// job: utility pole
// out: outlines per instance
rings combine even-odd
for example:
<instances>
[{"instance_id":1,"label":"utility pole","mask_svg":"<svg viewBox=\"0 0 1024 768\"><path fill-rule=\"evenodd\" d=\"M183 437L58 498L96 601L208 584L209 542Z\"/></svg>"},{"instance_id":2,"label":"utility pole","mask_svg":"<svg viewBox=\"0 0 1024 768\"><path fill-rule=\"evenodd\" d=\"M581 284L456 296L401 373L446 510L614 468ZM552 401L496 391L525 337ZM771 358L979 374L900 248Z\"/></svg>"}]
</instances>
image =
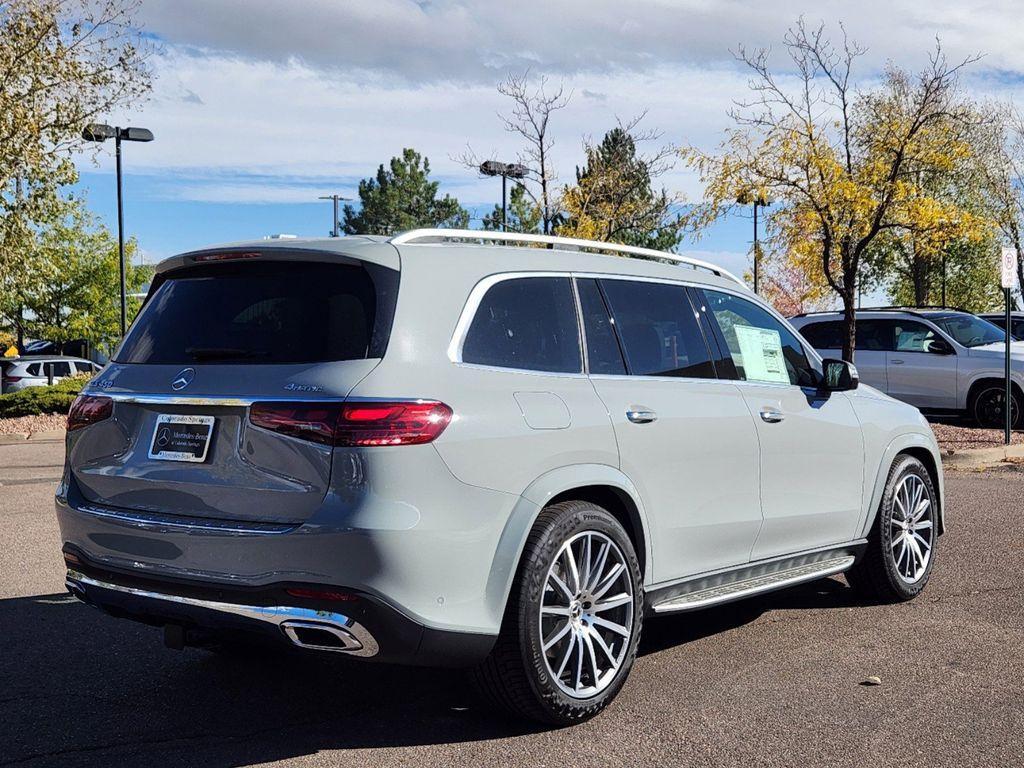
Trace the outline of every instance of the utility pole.
<instances>
[{"instance_id":1,"label":"utility pole","mask_svg":"<svg viewBox=\"0 0 1024 768\"><path fill-rule=\"evenodd\" d=\"M336 194L331 195L317 197L320 200L331 200L333 204L333 222L330 237L340 237L339 220L339 201L350 201L353 199Z\"/></svg>"}]
</instances>

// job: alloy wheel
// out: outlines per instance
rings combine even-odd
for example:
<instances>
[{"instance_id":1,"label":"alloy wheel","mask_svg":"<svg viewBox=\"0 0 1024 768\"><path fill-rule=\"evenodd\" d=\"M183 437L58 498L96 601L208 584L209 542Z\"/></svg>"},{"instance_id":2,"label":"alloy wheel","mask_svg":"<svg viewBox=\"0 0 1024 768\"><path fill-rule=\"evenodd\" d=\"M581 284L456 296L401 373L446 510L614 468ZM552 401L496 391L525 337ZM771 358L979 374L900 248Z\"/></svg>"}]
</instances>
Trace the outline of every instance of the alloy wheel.
<instances>
[{"instance_id":1,"label":"alloy wheel","mask_svg":"<svg viewBox=\"0 0 1024 768\"><path fill-rule=\"evenodd\" d=\"M931 557L935 530L931 495L923 479L915 474L907 474L900 482L893 497L892 512L889 522L890 534L890 553L897 574L905 583L914 584L926 573Z\"/></svg>"},{"instance_id":2,"label":"alloy wheel","mask_svg":"<svg viewBox=\"0 0 1024 768\"><path fill-rule=\"evenodd\" d=\"M540 607L540 642L548 672L561 691L574 698L586 699L599 694L615 679L629 648L634 629L634 589L629 567L621 550L607 535L594 531L584 531L574 536L563 544L548 570Z\"/></svg>"}]
</instances>

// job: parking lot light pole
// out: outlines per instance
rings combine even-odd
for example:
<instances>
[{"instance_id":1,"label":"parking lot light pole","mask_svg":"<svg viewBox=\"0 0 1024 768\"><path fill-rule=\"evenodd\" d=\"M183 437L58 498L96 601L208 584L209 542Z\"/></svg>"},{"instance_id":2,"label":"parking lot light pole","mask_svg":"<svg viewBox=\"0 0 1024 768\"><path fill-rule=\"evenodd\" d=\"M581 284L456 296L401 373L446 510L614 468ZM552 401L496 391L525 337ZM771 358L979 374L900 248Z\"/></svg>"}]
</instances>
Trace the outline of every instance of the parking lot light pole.
<instances>
[{"instance_id":1,"label":"parking lot light pole","mask_svg":"<svg viewBox=\"0 0 1024 768\"><path fill-rule=\"evenodd\" d=\"M114 138L115 144L117 200L119 265L120 273L120 330L122 339L126 333L127 313L126 268L124 246L122 165L121 140L143 142L152 141L154 137L151 131L145 128L131 127L124 128L94 123L86 126L81 135L86 141L103 142L109 138Z\"/></svg>"},{"instance_id":2,"label":"parking lot light pole","mask_svg":"<svg viewBox=\"0 0 1024 768\"><path fill-rule=\"evenodd\" d=\"M525 177L528 168L520 164L509 164L494 160L490 160L482 163L479 167L479 171L486 176L502 176L502 231L507 231L507 180L510 178L518 180Z\"/></svg>"},{"instance_id":3,"label":"parking lot light pole","mask_svg":"<svg viewBox=\"0 0 1024 768\"><path fill-rule=\"evenodd\" d=\"M758 231L758 207L764 208L771 205L771 201L768 200L763 193L756 193L744 192L737 197L737 203L742 204L753 204L753 290L756 295L759 291L759 271L760 253Z\"/></svg>"}]
</instances>

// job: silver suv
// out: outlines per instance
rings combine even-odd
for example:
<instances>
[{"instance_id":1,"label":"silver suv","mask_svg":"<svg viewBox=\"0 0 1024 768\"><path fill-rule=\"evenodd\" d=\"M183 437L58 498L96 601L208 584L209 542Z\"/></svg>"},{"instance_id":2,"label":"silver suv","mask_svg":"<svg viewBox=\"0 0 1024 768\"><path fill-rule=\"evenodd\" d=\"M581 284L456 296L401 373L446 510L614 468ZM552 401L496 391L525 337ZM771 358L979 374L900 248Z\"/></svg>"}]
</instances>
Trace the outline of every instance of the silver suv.
<instances>
[{"instance_id":1,"label":"silver suv","mask_svg":"<svg viewBox=\"0 0 1024 768\"><path fill-rule=\"evenodd\" d=\"M4 393L14 392L31 387L46 386L52 380L56 382L70 376L79 375L92 375L102 367L97 364L81 358L58 356L25 356L13 358L0 359L0 389Z\"/></svg>"},{"instance_id":2,"label":"silver suv","mask_svg":"<svg viewBox=\"0 0 1024 768\"><path fill-rule=\"evenodd\" d=\"M596 714L619 692L633 664L645 616L688 611L839 573L876 600L910 600L927 584L943 519L943 475L934 436L918 411L858 382L855 368L840 361L822 361L778 315L729 274L713 265L668 253L553 237L449 230L419 230L397 236L243 243L180 255L160 264L149 297L112 362L89 385L69 414L66 469L56 497L70 592L109 613L163 627L167 644L227 648L248 634L365 659L470 667L483 692L519 715L564 725Z\"/></svg>"},{"instance_id":3,"label":"silver suv","mask_svg":"<svg viewBox=\"0 0 1024 768\"><path fill-rule=\"evenodd\" d=\"M1005 420L1005 330L967 312L945 309L911 309L893 308L857 311L855 361L863 381L888 394L926 411L966 413L984 427L1004 427ZM823 356L840 355L842 346L842 313L809 313L791 318L791 322ZM1024 420L1024 342L1011 342L1012 416L1014 426L1022 426Z\"/></svg>"}]
</instances>

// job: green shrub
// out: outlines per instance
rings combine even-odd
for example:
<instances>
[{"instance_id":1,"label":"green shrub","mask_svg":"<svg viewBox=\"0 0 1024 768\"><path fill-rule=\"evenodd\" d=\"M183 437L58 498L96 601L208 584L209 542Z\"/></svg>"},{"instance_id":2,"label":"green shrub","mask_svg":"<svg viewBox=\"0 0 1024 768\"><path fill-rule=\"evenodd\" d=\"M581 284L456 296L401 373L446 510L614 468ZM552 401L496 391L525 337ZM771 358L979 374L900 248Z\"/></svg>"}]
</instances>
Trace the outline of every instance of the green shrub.
<instances>
[{"instance_id":1,"label":"green shrub","mask_svg":"<svg viewBox=\"0 0 1024 768\"><path fill-rule=\"evenodd\" d=\"M0 418L10 418L46 414L67 414L71 404L90 377L86 376L76 376L66 378L52 386L31 387L16 392L0 395Z\"/></svg>"}]
</instances>

